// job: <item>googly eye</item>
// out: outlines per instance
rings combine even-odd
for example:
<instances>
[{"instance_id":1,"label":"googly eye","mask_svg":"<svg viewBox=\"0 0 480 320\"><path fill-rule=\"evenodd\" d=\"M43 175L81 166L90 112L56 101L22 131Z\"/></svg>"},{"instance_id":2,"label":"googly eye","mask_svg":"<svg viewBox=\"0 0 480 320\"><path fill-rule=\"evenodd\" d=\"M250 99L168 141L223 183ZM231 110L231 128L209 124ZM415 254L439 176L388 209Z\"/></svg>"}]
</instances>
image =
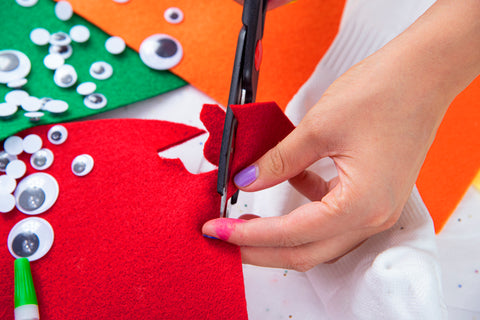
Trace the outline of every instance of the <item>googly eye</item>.
<instances>
[{"instance_id":1,"label":"googly eye","mask_svg":"<svg viewBox=\"0 0 480 320\"><path fill-rule=\"evenodd\" d=\"M54 9L56 17L60 20L65 21L69 20L72 16L73 15L73 11L72 7L70 3L66 1L58 1L55 6L55 9Z\"/></svg>"},{"instance_id":2,"label":"googly eye","mask_svg":"<svg viewBox=\"0 0 480 320\"><path fill-rule=\"evenodd\" d=\"M69 34L72 40L78 43L82 43L86 42L89 38L90 36L90 32L88 28L82 25L77 25L75 26L74 26L70 29Z\"/></svg>"},{"instance_id":3,"label":"googly eye","mask_svg":"<svg viewBox=\"0 0 480 320\"><path fill-rule=\"evenodd\" d=\"M117 55L121 53L125 50L126 46L125 42L122 38L115 36L108 38L105 43L105 47L108 52L112 54Z\"/></svg>"},{"instance_id":4,"label":"googly eye","mask_svg":"<svg viewBox=\"0 0 480 320\"><path fill-rule=\"evenodd\" d=\"M73 50L71 46L72 45L61 46L55 45L51 45L49 48L49 53L52 54L57 53L55 54L59 54L65 59L67 59L72 56Z\"/></svg>"},{"instance_id":5,"label":"googly eye","mask_svg":"<svg viewBox=\"0 0 480 320\"><path fill-rule=\"evenodd\" d=\"M52 226L44 219L37 217L29 217L18 222L11 230L8 236L7 243L8 241L8 248L13 257L18 258L26 258L30 261L34 261L39 259L46 255L52 246L54 239L54 234Z\"/></svg>"},{"instance_id":6,"label":"googly eye","mask_svg":"<svg viewBox=\"0 0 480 320\"><path fill-rule=\"evenodd\" d=\"M33 134L31 134L26 136L23 140L23 147L25 152L31 154L35 153L36 152L41 149L43 142L39 135Z\"/></svg>"},{"instance_id":7,"label":"googly eye","mask_svg":"<svg viewBox=\"0 0 480 320\"><path fill-rule=\"evenodd\" d=\"M106 97L102 94L98 93L88 94L84 99L84 103L87 108L92 109L100 109L106 106L107 102L107 101Z\"/></svg>"},{"instance_id":8,"label":"googly eye","mask_svg":"<svg viewBox=\"0 0 480 320\"><path fill-rule=\"evenodd\" d=\"M183 50L179 41L168 35L164 34L155 34L145 39L140 46L139 52L141 60L149 67L156 70L167 70L177 65L181 61L183 54Z\"/></svg>"},{"instance_id":9,"label":"googly eye","mask_svg":"<svg viewBox=\"0 0 480 320\"><path fill-rule=\"evenodd\" d=\"M0 213L5 213L9 212L13 210L15 206L15 199L13 195L9 193L0 193Z\"/></svg>"},{"instance_id":10,"label":"googly eye","mask_svg":"<svg viewBox=\"0 0 480 320\"><path fill-rule=\"evenodd\" d=\"M16 185L16 180L12 177L8 175L0 175L0 194L8 194L12 193L15 189Z\"/></svg>"},{"instance_id":11,"label":"googly eye","mask_svg":"<svg viewBox=\"0 0 480 320\"><path fill-rule=\"evenodd\" d=\"M4 143L4 149L8 154L16 156L17 155L21 154L23 151L23 139L17 136L11 136L5 140Z\"/></svg>"},{"instance_id":12,"label":"googly eye","mask_svg":"<svg viewBox=\"0 0 480 320\"><path fill-rule=\"evenodd\" d=\"M56 32L50 35L49 42L50 44L56 46L66 46L70 44L71 43L71 39L69 35L67 33L63 32Z\"/></svg>"},{"instance_id":13,"label":"googly eye","mask_svg":"<svg viewBox=\"0 0 480 320\"><path fill-rule=\"evenodd\" d=\"M164 17L166 21L173 24L177 24L183 21L184 15L181 9L180 9L176 7L170 7L172 8L168 8L164 13Z\"/></svg>"},{"instance_id":14,"label":"googly eye","mask_svg":"<svg viewBox=\"0 0 480 320\"><path fill-rule=\"evenodd\" d=\"M32 154L31 159L30 157L30 162L33 168L37 170L44 170L48 168L52 165L54 159L54 155L52 151L48 149L44 148L43 148Z\"/></svg>"},{"instance_id":15,"label":"googly eye","mask_svg":"<svg viewBox=\"0 0 480 320\"><path fill-rule=\"evenodd\" d=\"M92 93L96 90L96 84L92 82L84 82L79 85L78 85L76 89L77 93L84 96L88 95Z\"/></svg>"},{"instance_id":16,"label":"googly eye","mask_svg":"<svg viewBox=\"0 0 480 320\"><path fill-rule=\"evenodd\" d=\"M4 103L0 103L0 118L4 119L8 119L9 118L17 112L18 108L16 105L6 102Z\"/></svg>"},{"instance_id":17,"label":"googly eye","mask_svg":"<svg viewBox=\"0 0 480 320\"><path fill-rule=\"evenodd\" d=\"M8 153L5 151L0 151L0 172L5 172L6 170L7 165L12 161L17 159L17 157Z\"/></svg>"},{"instance_id":18,"label":"googly eye","mask_svg":"<svg viewBox=\"0 0 480 320\"><path fill-rule=\"evenodd\" d=\"M31 69L31 63L28 57L23 53L19 51L15 50L2 50L0 53L0 82L5 84L18 79L22 79L26 77L29 73Z\"/></svg>"},{"instance_id":19,"label":"googly eye","mask_svg":"<svg viewBox=\"0 0 480 320\"><path fill-rule=\"evenodd\" d=\"M45 113L36 111L34 112L25 112L24 115L26 117L31 121L29 122L37 122L41 120L41 118L45 115L43 114Z\"/></svg>"},{"instance_id":20,"label":"googly eye","mask_svg":"<svg viewBox=\"0 0 480 320\"><path fill-rule=\"evenodd\" d=\"M54 81L56 85L62 88L65 88L73 86L76 82L78 78L77 74L73 66L69 65L65 64L67 65L63 65L57 69L56 70L54 74Z\"/></svg>"},{"instance_id":21,"label":"googly eye","mask_svg":"<svg viewBox=\"0 0 480 320\"><path fill-rule=\"evenodd\" d=\"M7 87L12 88L22 88L28 81L28 80L24 78L22 79L18 79L11 81L7 83Z\"/></svg>"},{"instance_id":22,"label":"googly eye","mask_svg":"<svg viewBox=\"0 0 480 320\"><path fill-rule=\"evenodd\" d=\"M73 173L78 176L84 176L91 172L93 168L94 164L94 160L93 159L90 155L86 154L84 154L77 156L72 162L72 167L71 165L72 171Z\"/></svg>"},{"instance_id":23,"label":"googly eye","mask_svg":"<svg viewBox=\"0 0 480 320\"><path fill-rule=\"evenodd\" d=\"M39 0L16 0L16 3L23 7L31 7L35 5L38 1Z\"/></svg>"},{"instance_id":24,"label":"googly eye","mask_svg":"<svg viewBox=\"0 0 480 320\"><path fill-rule=\"evenodd\" d=\"M53 144L57 145L61 144L65 142L68 136L68 132L66 128L64 126L60 125L55 125L49 129L47 136L48 136L48 140Z\"/></svg>"},{"instance_id":25,"label":"googly eye","mask_svg":"<svg viewBox=\"0 0 480 320\"><path fill-rule=\"evenodd\" d=\"M34 215L42 213L51 208L58 198L59 189L58 184L54 177L46 173L33 173L21 180L14 193L17 209L22 212L29 215Z\"/></svg>"},{"instance_id":26,"label":"googly eye","mask_svg":"<svg viewBox=\"0 0 480 320\"><path fill-rule=\"evenodd\" d=\"M111 65L106 62L102 61L97 61L90 66L89 72L92 77L99 80L104 80L109 78L113 73L113 69Z\"/></svg>"},{"instance_id":27,"label":"googly eye","mask_svg":"<svg viewBox=\"0 0 480 320\"><path fill-rule=\"evenodd\" d=\"M6 170L6 174L11 177L15 179L19 179L19 178L23 177L26 172L26 166L24 162L20 160L17 159L12 161L7 165Z\"/></svg>"},{"instance_id":28,"label":"googly eye","mask_svg":"<svg viewBox=\"0 0 480 320\"><path fill-rule=\"evenodd\" d=\"M8 103L15 104L13 105L20 106L23 100L29 96L29 95L26 91L22 90L12 90L5 95L5 101Z\"/></svg>"},{"instance_id":29,"label":"googly eye","mask_svg":"<svg viewBox=\"0 0 480 320\"><path fill-rule=\"evenodd\" d=\"M49 31L43 28L36 28L31 31L30 36L31 41L36 45L41 46L48 44L50 39L50 35Z\"/></svg>"},{"instance_id":30,"label":"googly eye","mask_svg":"<svg viewBox=\"0 0 480 320\"><path fill-rule=\"evenodd\" d=\"M55 53L51 54L46 55L43 61L45 66L49 69L51 70L55 70L64 65L65 61L65 60L62 56L62 55Z\"/></svg>"},{"instance_id":31,"label":"googly eye","mask_svg":"<svg viewBox=\"0 0 480 320\"><path fill-rule=\"evenodd\" d=\"M47 102L46 102L44 106L43 105L43 110L48 111L51 113L58 114L63 113L67 111L69 107L68 103L62 100L51 100Z\"/></svg>"},{"instance_id":32,"label":"googly eye","mask_svg":"<svg viewBox=\"0 0 480 320\"><path fill-rule=\"evenodd\" d=\"M32 112L40 110L42 106L41 100L37 98L32 96L29 96L22 100L21 105L22 109L28 112Z\"/></svg>"}]
</instances>

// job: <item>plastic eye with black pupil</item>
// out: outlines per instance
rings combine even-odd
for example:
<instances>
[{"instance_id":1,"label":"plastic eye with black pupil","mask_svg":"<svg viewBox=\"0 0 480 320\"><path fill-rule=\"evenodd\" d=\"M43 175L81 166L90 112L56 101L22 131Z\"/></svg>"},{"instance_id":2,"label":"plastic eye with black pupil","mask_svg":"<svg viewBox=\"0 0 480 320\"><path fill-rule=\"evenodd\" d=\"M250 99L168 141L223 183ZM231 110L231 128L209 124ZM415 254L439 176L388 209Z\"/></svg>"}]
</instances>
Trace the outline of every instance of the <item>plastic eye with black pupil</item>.
<instances>
[{"instance_id":1,"label":"plastic eye with black pupil","mask_svg":"<svg viewBox=\"0 0 480 320\"><path fill-rule=\"evenodd\" d=\"M30 162L33 168L37 170L44 170L48 168L52 165L54 159L54 155L53 152L48 149L44 148L33 153L30 159Z\"/></svg>"},{"instance_id":2,"label":"plastic eye with black pupil","mask_svg":"<svg viewBox=\"0 0 480 320\"><path fill-rule=\"evenodd\" d=\"M56 53L57 54L61 55L64 59L68 59L73 54L73 50L71 46L71 45L60 46L56 45L51 45L49 48L49 53L52 54Z\"/></svg>"},{"instance_id":3,"label":"plastic eye with black pupil","mask_svg":"<svg viewBox=\"0 0 480 320\"><path fill-rule=\"evenodd\" d=\"M54 177L46 173L41 172L37 173L34 173L21 180L14 193L17 209L22 212L29 215L36 215L44 212L51 208L57 200L59 192L59 187L57 182Z\"/></svg>"},{"instance_id":4,"label":"plastic eye with black pupil","mask_svg":"<svg viewBox=\"0 0 480 320\"><path fill-rule=\"evenodd\" d=\"M8 164L12 161L17 159L17 157L13 155L11 155L4 151L0 151L0 172L6 172L6 168Z\"/></svg>"},{"instance_id":5,"label":"plastic eye with black pupil","mask_svg":"<svg viewBox=\"0 0 480 320\"><path fill-rule=\"evenodd\" d=\"M167 70L177 65L181 60L183 56L183 50L179 41L169 35L163 34L155 34L145 39L140 46L139 52L141 60L149 67L156 70Z\"/></svg>"},{"instance_id":6,"label":"plastic eye with black pupil","mask_svg":"<svg viewBox=\"0 0 480 320\"><path fill-rule=\"evenodd\" d=\"M166 21L173 24L177 24L183 21L184 16L183 11L176 7L170 7L172 8L168 8L164 13L164 17Z\"/></svg>"},{"instance_id":7,"label":"plastic eye with black pupil","mask_svg":"<svg viewBox=\"0 0 480 320\"><path fill-rule=\"evenodd\" d=\"M25 257L30 261L34 261L43 257L50 249L53 243L54 235L52 226L44 219L37 217L29 217L18 222L11 230L8 236L7 242L8 248L13 257L18 258Z\"/></svg>"},{"instance_id":8,"label":"plastic eye with black pupil","mask_svg":"<svg viewBox=\"0 0 480 320\"><path fill-rule=\"evenodd\" d=\"M60 125L55 125L49 129L47 136L48 136L48 140L53 144L57 145L61 144L65 142L68 136L68 132L66 128L64 126Z\"/></svg>"},{"instance_id":9,"label":"plastic eye with black pupil","mask_svg":"<svg viewBox=\"0 0 480 320\"><path fill-rule=\"evenodd\" d=\"M84 99L84 103L87 108L92 109L100 109L106 106L107 102L107 101L106 97L102 94L98 93L94 93L87 95Z\"/></svg>"},{"instance_id":10,"label":"plastic eye with black pupil","mask_svg":"<svg viewBox=\"0 0 480 320\"><path fill-rule=\"evenodd\" d=\"M89 70L90 75L94 78L99 80L103 80L107 79L112 76L113 72L113 67L108 63L104 61L97 61L92 64Z\"/></svg>"},{"instance_id":11,"label":"plastic eye with black pupil","mask_svg":"<svg viewBox=\"0 0 480 320\"><path fill-rule=\"evenodd\" d=\"M13 81L25 78L29 74L31 70L31 63L28 57L23 53L17 50L0 50L0 82L5 84Z\"/></svg>"},{"instance_id":12,"label":"plastic eye with black pupil","mask_svg":"<svg viewBox=\"0 0 480 320\"><path fill-rule=\"evenodd\" d=\"M69 35L63 32L55 32L57 33L53 33L50 37L49 42L51 45L62 46L66 46L70 44L71 43L71 39Z\"/></svg>"},{"instance_id":13,"label":"plastic eye with black pupil","mask_svg":"<svg viewBox=\"0 0 480 320\"><path fill-rule=\"evenodd\" d=\"M62 88L65 88L73 86L77 81L78 77L76 71L74 67L70 65L63 65L61 66L55 70L54 77L54 81L56 85Z\"/></svg>"},{"instance_id":14,"label":"plastic eye with black pupil","mask_svg":"<svg viewBox=\"0 0 480 320\"><path fill-rule=\"evenodd\" d=\"M84 176L88 174L92 171L94 165L94 161L92 157L90 155L86 154L82 154L82 155L77 156L72 162L71 168L73 173L78 176Z\"/></svg>"}]
</instances>

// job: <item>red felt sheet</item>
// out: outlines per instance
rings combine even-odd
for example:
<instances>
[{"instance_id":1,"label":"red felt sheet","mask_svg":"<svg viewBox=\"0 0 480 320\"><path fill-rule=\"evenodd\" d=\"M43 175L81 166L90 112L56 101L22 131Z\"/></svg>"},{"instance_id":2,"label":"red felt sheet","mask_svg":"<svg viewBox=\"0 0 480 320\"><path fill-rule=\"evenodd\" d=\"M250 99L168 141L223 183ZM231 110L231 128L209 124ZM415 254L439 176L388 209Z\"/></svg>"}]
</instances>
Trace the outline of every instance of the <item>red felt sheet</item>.
<instances>
[{"instance_id":1,"label":"red felt sheet","mask_svg":"<svg viewBox=\"0 0 480 320\"><path fill-rule=\"evenodd\" d=\"M101 120L63 124L70 134L63 145L51 145L46 137L49 126L40 126L18 134L23 137L32 133L38 134L44 141L44 146L53 151L55 159L53 165L45 171L55 177L59 184L60 192L56 203L46 212L39 215L51 224L55 233L54 245L46 256L31 263L31 267L42 319L247 319L240 253L237 247L219 241L203 238L200 227L208 220L219 217L220 196L216 192L217 170L195 175L188 172L180 161L160 158L157 152L178 144L203 133L200 129L163 121L125 120ZM275 104L265 103L233 107L239 121L237 147L238 155L233 165L235 172L258 158L294 128ZM16 210L0 216L0 319L13 319L13 258L7 250L7 235L16 222L28 217ZM224 117L224 113L218 106L206 106L202 113L202 118L211 133L205 152L212 162L218 162L210 156L219 151ZM85 177L77 177L71 171L71 163L76 155L89 153L95 162L92 172ZM36 172L28 163L28 174ZM21 158L28 162L28 154L21 154Z\"/></svg>"}]
</instances>

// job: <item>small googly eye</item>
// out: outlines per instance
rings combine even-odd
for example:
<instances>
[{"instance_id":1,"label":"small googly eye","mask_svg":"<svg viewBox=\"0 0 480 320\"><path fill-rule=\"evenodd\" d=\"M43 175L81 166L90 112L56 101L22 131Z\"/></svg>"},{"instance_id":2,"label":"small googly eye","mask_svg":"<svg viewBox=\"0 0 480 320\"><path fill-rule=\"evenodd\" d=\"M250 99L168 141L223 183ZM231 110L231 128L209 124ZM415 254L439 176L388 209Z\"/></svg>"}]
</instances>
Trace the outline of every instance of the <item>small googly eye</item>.
<instances>
[{"instance_id":1,"label":"small googly eye","mask_svg":"<svg viewBox=\"0 0 480 320\"><path fill-rule=\"evenodd\" d=\"M93 93L96 89L96 84L93 82L84 82L77 86L76 90L78 94L85 96Z\"/></svg>"},{"instance_id":2,"label":"small googly eye","mask_svg":"<svg viewBox=\"0 0 480 320\"><path fill-rule=\"evenodd\" d=\"M16 3L23 7L31 7L35 5L38 1L39 0L16 0Z\"/></svg>"},{"instance_id":3,"label":"small googly eye","mask_svg":"<svg viewBox=\"0 0 480 320\"><path fill-rule=\"evenodd\" d=\"M2 50L0 53L0 82L5 84L16 80L25 78L29 73L31 69L31 63L28 57L23 53L19 51L15 50Z\"/></svg>"},{"instance_id":4,"label":"small googly eye","mask_svg":"<svg viewBox=\"0 0 480 320\"><path fill-rule=\"evenodd\" d=\"M25 163L21 160L12 160L7 166L6 169L6 174L11 177L15 179L19 179L19 178L23 177L26 172L26 167Z\"/></svg>"},{"instance_id":5,"label":"small googly eye","mask_svg":"<svg viewBox=\"0 0 480 320\"><path fill-rule=\"evenodd\" d=\"M181 60L183 56L183 50L179 41L168 35L164 34L155 34L145 39L140 46L139 52L141 60L149 67L156 70L167 70L177 65Z\"/></svg>"},{"instance_id":6,"label":"small googly eye","mask_svg":"<svg viewBox=\"0 0 480 320\"><path fill-rule=\"evenodd\" d=\"M16 185L16 179L8 175L0 175L0 194L8 194L12 193L15 189Z\"/></svg>"},{"instance_id":7,"label":"small googly eye","mask_svg":"<svg viewBox=\"0 0 480 320\"><path fill-rule=\"evenodd\" d=\"M25 112L24 115L26 117L31 121L29 122L36 122L40 121L44 114L43 112Z\"/></svg>"},{"instance_id":8,"label":"small googly eye","mask_svg":"<svg viewBox=\"0 0 480 320\"><path fill-rule=\"evenodd\" d=\"M52 165L54 159L54 155L52 151L48 149L44 148L43 148L32 154L30 158L30 162L33 168L37 170L44 170L48 168Z\"/></svg>"},{"instance_id":9,"label":"small googly eye","mask_svg":"<svg viewBox=\"0 0 480 320\"><path fill-rule=\"evenodd\" d=\"M117 55L121 53L125 50L126 46L125 41L121 38L117 36L113 36L113 37L108 38L105 43L105 47L108 52L112 54Z\"/></svg>"},{"instance_id":10,"label":"small googly eye","mask_svg":"<svg viewBox=\"0 0 480 320\"><path fill-rule=\"evenodd\" d=\"M17 159L17 157L8 153L5 151L0 151L0 172L5 172L6 170L7 165L12 161Z\"/></svg>"},{"instance_id":11,"label":"small googly eye","mask_svg":"<svg viewBox=\"0 0 480 320\"><path fill-rule=\"evenodd\" d=\"M57 145L61 144L65 142L68 136L68 132L66 128L64 126L60 125L56 125L52 127L51 127L48 132L48 140L53 144Z\"/></svg>"},{"instance_id":12,"label":"small googly eye","mask_svg":"<svg viewBox=\"0 0 480 320\"><path fill-rule=\"evenodd\" d=\"M15 206L15 199L13 195L9 193L0 193L0 213L5 213L9 212L13 210Z\"/></svg>"},{"instance_id":13,"label":"small googly eye","mask_svg":"<svg viewBox=\"0 0 480 320\"><path fill-rule=\"evenodd\" d=\"M88 94L84 99L84 103L87 108L92 109L100 109L106 106L107 102L107 101L106 97L102 94L98 93Z\"/></svg>"},{"instance_id":14,"label":"small googly eye","mask_svg":"<svg viewBox=\"0 0 480 320\"><path fill-rule=\"evenodd\" d=\"M7 102L3 103L0 103L0 118L4 119L8 119L9 118L17 112L18 108L18 106Z\"/></svg>"},{"instance_id":15,"label":"small googly eye","mask_svg":"<svg viewBox=\"0 0 480 320\"><path fill-rule=\"evenodd\" d=\"M71 165L72 171L73 173L78 176L84 176L91 172L93 168L94 164L94 160L93 159L90 155L86 154L84 154L77 156L72 162L72 167Z\"/></svg>"},{"instance_id":16,"label":"small googly eye","mask_svg":"<svg viewBox=\"0 0 480 320\"><path fill-rule=\"evenodd\" d=\"M4 143L4 149L7 153L11 155L16 155L14 156L21 154L23 151L23 139L17 136L11 136L5 140Z\"/></svg>"},{"instance_id":17,"label":"small googly eye","mask_svg":"<svg viewBox=\"0 0 480 320\"><path fill-rule=\"evenodd\" d=\"M17 88L22 88L28 81L28 80L24 78L22 79L18 79L11 81L7 83L7 87L12 88L19 89Z\"/></svg>"},{"instance_id":18,"label":"small googly eye","mask_svg":"<svg viewBox=\"0 0 480 320\"><path fill-rule=\"evenodd\" d=\"M36 215L42 213L51 208L58 198L59 190L58 184L54 177L46 173L33 173L21 180L14 193L17 209L22 212L29 215Z\"/></svg>"},{"instance_id":19,"label":"small googly eye","mask_svg":"<svg viewBox=\"0 0 480 320\"><path fill-rule=\"evenodd\" d=\"M113 72L113 68L112 67L109 63L102 61L97 61L92 64L89 70L90 75L94 78L99 80L103 80L107 79L112 76Z\"/></svg>"},{"instance_id":20,"label":"small googly eye","mask_svg":"<svg viewBox=\"0 0 480 320\"><path fill-rule=\"evenodd\" d=\"M39 259L46 255L52 246L54 239L54 234L52 226L44 219L37 217L29 217L18 222L11 230L8 236L7 243L8 241L8 248L13 257L18 258L26 258L30 261L34 261Z\"/></svg>"},{"instance_id":21,"label":"small googly eye","mask_svg":"<svg viewBox=\"0 0 480 320\"><path fill-rule=\"evenodd\" d=\"M164 17L166 21L173 24L177 24L183 21L184 15L181 9L180 9L176 7L170 7L172 8L168 8L164 13Z\"/></svg>"},{"instance_id":22,"label":"small googly eye","mask_svg":"<svg viewBox=\"0 0 480 320\"><path fill-rule=\"evenodd\" d=\"M76 82L78 78L77 74L73 66L69 65L62 65L57 69L55 70L54 77L54 81L56 85L62 88L65 88L73 86Z\"/></svg>"},{"instance_id":23,"label":"small googly eye","mask_svg":"<svg viewBox=\"0 0 480 320\"><path fill-rule=\"evenodd\" d=\"M64 65L65 61L65 60L61 55L57 53L52 53L54 54L49 54L46 56L45 57L43 61L45 66L46 67L51 70L55 70Z\"/></svg>"},{"instance_id":24,"label":"small googly eye","mask_svg":"<svg viewBox=\"0 0 480 320\"><path fill-rule=\"evenodd\" d=\"M88 28L82 25L75 25L70 29L69 34L72 40L78 43L83 43L87 41L90 37L90 32Z\"/></svg>"},{"instance_id":25,"label":"small googly eye","mask_svg":"<svg viewBox=\"0 0 480 320\"><path fill-rule=\"evenodd\" d=\"M36 45L41 46L48 44L50 39L50 35L49 31L43 28L36 28L31 31L30 36L31 41Z\"/></svg>"},{"instance_id":26,"label":"small googly eye","mask_svg":"<svg viewBox=\"0 0 480 320\"><path fill-rule=\"evenodd\" d=\"M51 113L56 114L58 114L63 113L67 111L69 107L68 103L62 100L51 100L47 102L46 102L44 106L43 105L43 110L48 111Z\"/></svg>"},{"instance_id":27,"label":"small googly eye","mask_svg":"<svg viewBox=\"0 0 480 320\"><path fill-rule=\"evenodd\" d=\"M58 46L66 46L70 44L71 43L71 39L69 35L67 33L63 32L57 32L50 35L49 42L51 45Z\"/></svg>"},{"instance_id":28,"label":"small googly eye","mask_svg":"<svg viewBox=\"0 0 480 320\"><path fill-rule=\"evenodd\" d=\"M55 9L54 9L56 17L60 20L65 21L69 20L72 17L73 13L73 9L70 3L66 1L58 1L55 6Z\"/></svg>"},{"instance_id":29,"label":"small googly eye","mask_svg":"<svg viewBox=\"0 0 480 320\"><path fill-rule=\"evenodd\" d=\"M31 154L35 153L36 152L42 148L43 142L39 135L33 134L31 134L26 136L23 140L23 147L25 152Z\"/></svg>"},{"instance_id":30,"label":"small googly eye","mask_svg":"<svg viewBox=\"0 0 480 320\"><path fill-rule=\"evenodd\" d=\"M49 53L52 54L60 54L64 59L68 59L73 54L73 50L71 46L72 45L61 46L55 45L51 45L49 48Z\"/></svg>"}]
</instances>

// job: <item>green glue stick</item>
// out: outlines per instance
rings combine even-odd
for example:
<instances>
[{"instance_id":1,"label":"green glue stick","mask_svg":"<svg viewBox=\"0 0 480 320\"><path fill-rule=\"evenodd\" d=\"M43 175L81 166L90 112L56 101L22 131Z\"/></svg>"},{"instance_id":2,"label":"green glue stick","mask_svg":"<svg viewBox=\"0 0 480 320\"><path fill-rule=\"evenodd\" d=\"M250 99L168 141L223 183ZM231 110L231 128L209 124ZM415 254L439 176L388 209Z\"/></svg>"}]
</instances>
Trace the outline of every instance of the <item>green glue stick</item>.
<instances>
[{"instance_id":1,"label":"green glue stick","mask_svg":"<svg viewBox=\"0 0 480 320\"><path fill-rule=\"evenodd\" d=\"M15 288L14 293L14 303L15 307L14 312L15 316L15 320L39 320L39 315L38 304L33 282L29 260L26 258L20 258L15 260L14 265L14 284Z\"/></svg>"}]
</instances>

